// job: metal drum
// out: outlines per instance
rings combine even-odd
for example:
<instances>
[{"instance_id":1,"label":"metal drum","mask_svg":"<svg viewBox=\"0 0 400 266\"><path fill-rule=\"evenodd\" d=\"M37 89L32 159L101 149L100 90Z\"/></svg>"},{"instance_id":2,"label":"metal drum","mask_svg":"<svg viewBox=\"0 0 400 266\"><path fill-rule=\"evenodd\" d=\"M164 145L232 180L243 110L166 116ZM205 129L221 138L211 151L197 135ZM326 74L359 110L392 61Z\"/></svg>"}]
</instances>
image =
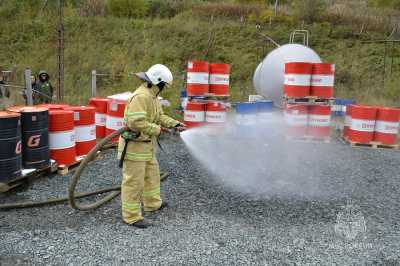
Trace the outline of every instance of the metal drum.
<instances>
[{"instance_id":1,"label":"metal drum","mask_svg":"<svg viewBox=\"0 0 400 266\"><path fill-rule=\"evenodd\" d=\"M313 64L304 62L291 62L285 64L285 74L284 93L286 97L293 98L298 98L305 97L310 95L311 76L312 74Z\"/></svg>"},{"instance_id":2,"label":"metal drum","mask_svg":"<svg viewBox=\"0 0 400 266\"><path fill-rule=\"evenodd\" d=\"M397 138L399 131L400 109L394 108L380 107L377 112L377 119L375 127L374 137L374 141L376 141L386 145L393 145L397 143Z\"/></svg>"},{"instance_id":3,"label":"metal drum","mask_svg":"<svg viewBox=\"0 0 400 266\"><path fill-rule=\"evenodd\" d=\"M319 98L326 99L332 98L334 93L334 83L335 65L326 63L314 63L313 66L311 81L311 89L310 87L311 96L315 96Z\"/></svg>"},{"instance_id":4,"label":"metal drum","mask_svg":"<svg viewBox=\"0 0 400 266\"><path fill-rule=\"evenodd\" d=\"M190 61L189 63L188 61L187 76L187 92L188 96L201 96L209 92L209 63L205 61Z\"/></svg>"},{"instance_id":5,"label":"metal drum","mask_svg":"<svg viewBox=\"0 0 400 266\"><path fill-rule=\"evenodd\" d=\"M210 93L217 95L228 95L229 93L230 65L228 64L217 64L213 63L215 64L210 64L210 83L209 85Z\"/></svg>"},{"instance_id":6,"label":"metal drum","mask_svg":"<svg viewBox=\"0 0 400 266\"><path fill-rule=\"evenodd\" d=\"M351 105L351 124L349 132L347 133L350 141L360 143L370 143L373 139L376 120L377 108L375 107L359 105Z\"/></svg>"},{"instance_id":7,"label":"metal drum","mask_svg":"<svg viewBox=\"0 0 400 266\"><path fill-rule=\"evenodd\" d=\"M20 128L20 114L11 112L1 111L0 114L0 182L7 182L19 177L22 175L21 137Z\"/></svg>"},{"instance_id":8,"label":"metal drum","mask_svg":"<svg viewBox=\"0 0 400 266\"><path fill-rule=\"evenodd\" d=\"M54 110L49 112L49 134L50 154L52 159L56 161L60 165L70 165L76 162L76 146L75 142L74 119L74 112L66 110Z\"/></svg>"},{"instance_id":9,"label":"metal drum","mask_svg":"<svg viewBox=\"0 0 400 266\"><path fill-rule=\"evenodd\" d=\"M205 123L205 116L206 104L201 102L195 102L189 101L187 104L186 108L184 111L184 121L186 125L190 128L194 127L203 126Z\"/></svg>"},{"instance_id":10,"label":"metal drum","mask_svg":"<svg viewBox=\"0 0 400 266\"><path fill-rule=\"evenodd\" d=\"M38 169L44 168L49 166L50 162L49 139L49 133L48 129L49 119L49 113L48 109L44 108L36 107L26 107L20 110L21 115L22 137L22 145L23 161L23 165L25 169L29 169L33 168Z\"/></svg>"}]
</instances>

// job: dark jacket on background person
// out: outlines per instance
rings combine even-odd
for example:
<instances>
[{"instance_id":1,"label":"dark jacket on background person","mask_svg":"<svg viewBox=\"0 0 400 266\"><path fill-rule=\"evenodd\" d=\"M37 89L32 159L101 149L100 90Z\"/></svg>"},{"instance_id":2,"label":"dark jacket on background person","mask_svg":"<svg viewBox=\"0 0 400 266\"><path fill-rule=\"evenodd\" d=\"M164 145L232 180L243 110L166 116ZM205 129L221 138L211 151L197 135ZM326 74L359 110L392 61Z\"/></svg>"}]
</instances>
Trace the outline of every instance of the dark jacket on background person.
<instances>
[{"instance_id":1,"label":"dark jacket on background person","mask_svg":"<svg viewBox=\"0 0 400 266\"><path fill-rule=\"evenodd\" d=\"M50 78L47 72L42 70L43 71L40 71L38 76L38 80L36 84L33 88L35 91L33 99L34 99L34 104L49 103L51 103L53 94L53 88L50 82Z\"/></svg>"}]
</instances>

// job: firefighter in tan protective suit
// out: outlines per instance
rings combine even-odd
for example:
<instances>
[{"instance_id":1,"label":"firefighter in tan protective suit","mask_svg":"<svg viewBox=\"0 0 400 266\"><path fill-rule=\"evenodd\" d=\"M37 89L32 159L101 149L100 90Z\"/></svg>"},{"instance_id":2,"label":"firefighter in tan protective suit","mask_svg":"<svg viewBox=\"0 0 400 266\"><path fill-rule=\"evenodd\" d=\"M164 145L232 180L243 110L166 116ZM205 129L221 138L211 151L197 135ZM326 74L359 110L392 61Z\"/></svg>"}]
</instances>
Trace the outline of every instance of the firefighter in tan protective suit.
<instances>
[{"instance_id":1,"label":"firefighter in tan protective suit","mask_svg":"<svg viewBox=\"0 0 400 266\"><path fill-rule=\"evenodd\" d=\"M142 206L145 212L157 211L167 206L167 203L161 199L160 192L160 175L159 166L156 157L157 137L168 128L175 128L179 131L186 130L185 125L171 118L163 113L158 97L159 93L167 86L172 85L173 77L171 71L164 65L158 64L153 66L146 72L137 73L136 75L144 82L133 94L127 102L124 118L127 126L131 131L122 134L119 141L118 154L119 158L123 160L123 178L121 187L122 213L124 222L139 228L145 228L152 225L144 219L142 213Z\"/></svg>"}]
</instances>

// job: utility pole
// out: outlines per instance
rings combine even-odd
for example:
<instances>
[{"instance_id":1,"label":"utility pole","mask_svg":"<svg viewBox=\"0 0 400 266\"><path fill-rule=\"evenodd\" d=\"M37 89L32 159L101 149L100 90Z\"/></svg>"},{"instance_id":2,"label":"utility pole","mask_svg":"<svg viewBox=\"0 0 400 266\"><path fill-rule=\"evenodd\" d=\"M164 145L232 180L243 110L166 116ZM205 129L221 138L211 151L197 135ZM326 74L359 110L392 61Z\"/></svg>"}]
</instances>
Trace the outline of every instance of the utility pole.
<instances>
[{"instance_id":1,"label":"utility pole","mask_svg":"<svg viewBox=\"0 0 400 266\"><path fill-rule=\"evenodd\" d=\"M57 97L58 101L62 101L64 94L64 0L59 0L59 15L58 36L58 92Z\"/></svg>"}]
</instances>

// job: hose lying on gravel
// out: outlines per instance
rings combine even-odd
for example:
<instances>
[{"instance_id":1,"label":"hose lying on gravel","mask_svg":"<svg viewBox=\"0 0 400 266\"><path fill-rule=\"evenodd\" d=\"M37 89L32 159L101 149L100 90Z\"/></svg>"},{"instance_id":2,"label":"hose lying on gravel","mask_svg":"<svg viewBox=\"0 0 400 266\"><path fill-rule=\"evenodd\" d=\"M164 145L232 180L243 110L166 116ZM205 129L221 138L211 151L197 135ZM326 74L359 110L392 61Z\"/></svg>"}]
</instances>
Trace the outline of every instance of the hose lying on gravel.
<instances>
[{"instance_id":1,"label":"hose lying on gravel","mask_svg":"<svg viewBox=\"0 0 400 266\"><path fill-rule=\"evenodd\" d=\"M54 198L39 202L25 202L17 203L1 204L0 209L12 209L23 208L38 207L53 204L63 203L64 202L69 201L71 207L78 210L88 210L95 209L106 203L114 198L120 194L121 187L117 186L105 188L91 192L87 192L75 194L75 189L83 171L88 164L90 162L95 159L98 152L110 141L114 138L118 136L123 132L129 128L125 127L118 130L107 136L103 139L87 154L74 173L69 186L68 193L68 197ZM106 193L107 192L111 192L106 196L99 200L93 203L86 205L82 205L77 202L76 199L98 194ZM168 176L168 172L161 175L161 180L166 178Z\"/></svg>"}]
</instances>

